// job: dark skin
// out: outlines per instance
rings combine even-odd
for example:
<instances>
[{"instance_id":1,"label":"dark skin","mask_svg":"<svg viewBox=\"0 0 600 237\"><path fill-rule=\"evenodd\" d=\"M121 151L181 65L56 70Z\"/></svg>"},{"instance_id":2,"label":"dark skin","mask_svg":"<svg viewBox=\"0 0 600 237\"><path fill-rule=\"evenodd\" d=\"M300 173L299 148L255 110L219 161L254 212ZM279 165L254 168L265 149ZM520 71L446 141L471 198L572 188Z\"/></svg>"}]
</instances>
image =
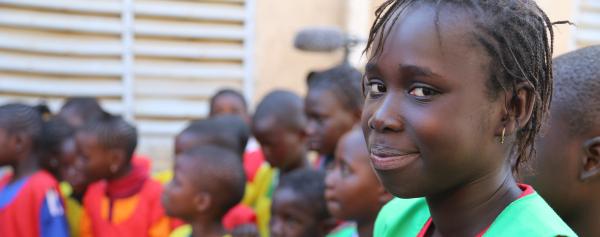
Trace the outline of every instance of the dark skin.
<instances>
[{"instance_id":1,"label":"dark skin","mask_svg":"<svg viewBox=\"0 0 600 237\"><path fill-rule=\"evenodd\" d=\"M76 138L77 144L81 152L82 159L77 160L82 163L77 165L87 174L90 183L104 179L113 180L121 178L127 175L133 169L129 158L128 160L125 150L104 147L100 144L96 135L89 132L81 131L76 134Z\"/></svg>"},{"instance_id":2,"label":"dark skin","mask_svg":"<svg viewBox=\"0 0 600 237\"><path fill-rule=\"evenodd\" d=\"M246 123L250 123L250 117L245 106L243 101L241 101L238 97L231 94L223 94L215 98L214 102L211 106L210 117L222 115L237 115L241 117Z\"/></svg>"},{"instance_id":3,"label":"dark skin","mask_svg":"<svg viewBox=\"0 0 600 237\"><path fill-rule=\"evenodd\" d=\"M305 111L308 121L306 132L308 136L308 145L310 150L317 151L319 154L333 157L338 140L342 135L351 130L354 125L360 120L361 111L348 111L334 93L326 89L314 88L309 91L306 97L305 104Z\"/></svg>"},{"instance_id":4,"label":"dark skin","mask_svg":"<svg viewBox=\"0 0 600 237\"><path fill-rule=\"evenodd\" d=\"M384 44L383 53L376 55L370 54L365 83L366 98L362 120L362 126L371 155L371 161L383 185L395 196L405 198L426 197L433 222L427 236L474 236L489 226L505 207L518 198L521 193L511 173L509 158L516 131L530 119L533 107L532 88L527 85L517 85L516 100L509 102L512 95L507 92L500 92L497 98L490 98L486 84L490 74L489 64L491 59L483 48L472 38L471 16L460 10L443 7L439 12L439 28L434 25L436 8L418 3L403 13L393 27L387 26L390 33ZM499 143L503 128L506 136L504 144Z\"/></svg>"},{"instance_id":5,"label":"dark skin","mask_svg":"<svg viewBox=\"0 0 600 237\"><path fill-rule=\"evenodd\" d=\"M285 188L281 189L277 189L273 196L273 201L271 209L272 214L270 224L271 237L314 237L325 236L327 232L325 227L326 225L325 220L318 220L315 216L314 204L312 205L297 195L294 191L289 188Z\"/></svg>"},{"instance_id":6,"label":"dark skin","mask_svg":"<svg viewBox=\"0 0 600 237\"><path fill-rule=\"evenodd\" d=\"M306 156L306 139L307 137L305 131L301 129L289 128L280 125L274 117L267 117L265 118L254 122L252 128L253 134L260 144L265 158L269 163L272 166L279 169L283 173L309 166Z\"/></svg>"},{"instance_id":7,"label":"dark skin","mask_svg":"<svg viewBox=\"0 0 600 237\"><path fill-rule=\"evenodd\" d=\"M536 146L536 156L532 163L533 174L528 174L525 178L525 182L531 184L559 215L571 227L581 236L600 236L600 228L597 224L600 217L600 205L598 201L600 194L600 126L596 126L586 130L579 134L573 134L568 123L570 115L562 111L561 106L554 104L551 108L551 115L546 125L546 133L539 137Z\"/></svg>"},{"instance_id":8,"label":"dark skin","mask_svg":"<svg viewBox=\"0 0 600 237\"><path fill-rule=\"evenodd\" d=\"M373 229L375 220L379 211L392 197L379 182L369 162L369 153L366 147L363 134L358 130L353 130L340 138L336 152L335 160L331 169L327 171L325 196L330 213L335 217L342 220L350 220L356 222L358 232L360 237L369 237L373 235Z\"/></svg>"},{"instance_id":9,"label":"dark skin","mask_svg":"<svg viewBox=\"0 0 600 237\"><path fill-rule=\"evenodd\" d=\"M185 132L178 135L175 140L175 163L176 162L180 154L185 151L201 145L210 145L211 143L210 139L199 136L197 134L185 133ZM258 236L258 231L256 225L250 224L243 225L237 226L232 230L232 236ZM175 172L174 174L176 177L177 175Z\"/></svg>"},{"instance_id":10,"label":"dark skin","mask_svg":"<svg viewBox=\"0 0 600 237\"><path fill-rule=\"evenodd\" d=\"M198 164L199 158L184 155L180 155L175 159L174 174L174 178L165 188L162 195L161 201L166 212L170 216L180 218L192 226L192 237L206 236L211 237L221 237L226 233L221 223L212 200L219 197L219 195L202 188L207 185L202 182L207 179L200 174L203 166Z\"/></svg>"},{"instance_id":11,"label":"dark skin","mask_svg":"<svg viewBox=\"0 0 600 237\"><path fill-rule=\"evenodd\" d=\"M33 174L39 170L39 164L35 155L32 151L32 138L23 132L9 133L5 128L0 128L0 166L10 166L13 171L13 175L10 181L10 183Z\"/></svg>"}]
</instances>

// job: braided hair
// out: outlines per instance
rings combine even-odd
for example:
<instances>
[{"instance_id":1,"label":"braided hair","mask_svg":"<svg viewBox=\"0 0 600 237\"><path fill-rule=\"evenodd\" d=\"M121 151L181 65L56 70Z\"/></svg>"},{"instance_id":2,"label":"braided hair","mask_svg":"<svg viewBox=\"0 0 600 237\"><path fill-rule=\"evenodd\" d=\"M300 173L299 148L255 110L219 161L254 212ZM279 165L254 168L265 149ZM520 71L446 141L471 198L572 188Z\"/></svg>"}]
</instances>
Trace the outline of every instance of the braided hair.
<instances>
[{"instance_id":1,"label":"braided hair","mask_svg":"<svg viewBox=\"0 0 600 237\"><path fill-rule=\"evenodd\" d=\"M31 139L32 147L32 151L37 151L40 145L41 139L42 137L43 121L41 112L35 108L24 104L16 103L12 103L0 106L0 127L6 130L8 134L24 133Z\"/></svg>"},{"instance_id":2,"label":"braided hair","mask_svg":"<svg viewBox=\"0 0 600 237\"><path fill-rule=\"evenodd\" d=\"M401 12L416 4L426 4L434 6L437 11L435 23L439 32L439 11L445 7L459 9L471 14L474 25L473 36L478 43L482 45L490 57L491 61L490 70L490 77L487 83L490 100L495 100L502 91L507 92L512 91L511 103L517 100L517 84L526 83L532 87L534 95L533 113L531 118L516 135L516 143L513 147L516 158L516 164L513 168L516 172L529 158L535 154L534 141L547 114L551 100L553 87L552 70L552 55L554 32L552 28L553 24L543 10L532 0L388 0L376 10L376 19L371 28L367 45L364 52L376 56L382 53L384 42L390 33L389 29L399 18Z\"/></svg>"}]
</instances>

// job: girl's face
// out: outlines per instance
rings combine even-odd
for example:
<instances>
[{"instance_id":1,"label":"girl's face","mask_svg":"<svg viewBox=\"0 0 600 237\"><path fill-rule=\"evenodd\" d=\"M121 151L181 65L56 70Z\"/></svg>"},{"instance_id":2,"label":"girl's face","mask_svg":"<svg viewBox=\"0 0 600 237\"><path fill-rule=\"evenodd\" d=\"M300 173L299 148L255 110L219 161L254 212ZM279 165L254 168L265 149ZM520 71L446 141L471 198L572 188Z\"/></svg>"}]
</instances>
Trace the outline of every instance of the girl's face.
<instances>
[{"instance_id":1,"label":"girl's face","mask_svg":"<svg viewBox=\"0 0 600 237\"><path fill-rule=\"evenodd\" d=\"M462 11L445 8L438 12L439 26L435 25L436 9L426 5L415 5L402 13L394 26L386 29L390 31L381 54L369 56L364 84L366 96L362 122L362 126L368 145L372 164L386 189L396 196L406 198L436 195L469 182L474 182L487 175L498 173L498 169L503 163L505 154L496 138L497 128L501 123L504 101L491 99L486 84L490 78L489 57L473 36L474 26L468 23L471 18Z\"/></svg>"},{"instance_id":2,"label":"girl's face","mask_svg":"<svg viewBox=\"0 0 600 237\"><path fill-rule=\"evenodd\" d=\"M335 160L331 169L327 171L325 197L327 201L328 209L333 216L339 219L357 221L373 221L382 205L383 197L383 189L369 163L369 154L367 150L363 134L358 132L352 131L341 138L336 151Z\"/></svg>"},{"instance_id":3,"label":"girl's face","mask_svg":"<svg viewBox=\"0 0 600 237\"><path fill-rule=\"evenodd\" d=\"M323 155L333 155L335 151L336 145L339 139L342 135L350 130L357 120L357 116L345 109L342 104L332 92L325 89L316 88L309 91L306 100L305 112L307 116L308 122L306 132L309 137L308 142L309 148Z\"/></svg>"},{"instance_id":4,"label":"girl's face","mask_svg":"<svg viewBox=\"0 0 600 237\"><path fill-rule=\"evenodd\" d=\"M77 161L82 163L78 164L78 166L87 176L90 182L94 182L103 179L109 178L114 172L111 171L111 160L109 157L112 155L109 149L107 149L101 146L96 135L88 132L79 132L76 136L77 147L81 150L81 158Z\"/></svg>"}]
</instances>

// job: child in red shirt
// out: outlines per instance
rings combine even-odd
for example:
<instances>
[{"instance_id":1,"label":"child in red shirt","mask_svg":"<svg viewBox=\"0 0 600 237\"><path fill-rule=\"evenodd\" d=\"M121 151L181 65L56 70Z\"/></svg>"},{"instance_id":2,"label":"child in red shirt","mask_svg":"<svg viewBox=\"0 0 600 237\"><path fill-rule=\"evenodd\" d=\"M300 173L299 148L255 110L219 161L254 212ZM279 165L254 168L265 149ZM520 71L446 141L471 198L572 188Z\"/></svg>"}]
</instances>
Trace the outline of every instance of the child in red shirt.
<instances>
[{"instance_id":1,"label":"child in red shirt","mask_svg":"<svg viewBox=\"0 0 600 237\"><path fill-rule=\"evenodd\" d=\"M137 129L119 117L108 114L104 114L101 118L84 126L76 135L77 142L82 154L80 165L86 172L89 179L96 182L90 185L84 197L84 216L81 222L81 236L167 236L170 232L170 222L164 211L160 202L161 184L149 177L147 166L132 161L132 157L137 144Z\"/></svg>"}]
</instances>

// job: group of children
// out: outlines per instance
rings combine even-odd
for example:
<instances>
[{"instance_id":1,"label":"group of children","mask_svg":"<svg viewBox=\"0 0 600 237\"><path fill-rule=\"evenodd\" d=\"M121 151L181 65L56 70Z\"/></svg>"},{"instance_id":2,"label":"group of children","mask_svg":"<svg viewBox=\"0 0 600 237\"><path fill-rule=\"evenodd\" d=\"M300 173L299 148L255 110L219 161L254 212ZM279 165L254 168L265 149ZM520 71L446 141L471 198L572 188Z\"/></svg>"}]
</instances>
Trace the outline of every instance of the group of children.
<instances>
[{"instance_id":1,"label":"group of children","mask_svg":"<svg viewBox=\"0 0 600 237\"><path fill-rule=\"evenodd\" d=\"M192 121L174 139L173 168L152 176L149 158L134 154L138 139L136 127L120 117L105 112L93 98L69 99L55 116L46 107L11 104L0 106L0 166L11 166L11 172L0 180L0 236L259 236L263 237L448 236L599 236L600 196L600 46L583 48L552 60L552 24L533 0L463 1L443 1L389 0L378 9L365 52L369 61L364 74L346 64L323 71L311 72L307 78L308 93L305 98L284 90L275 90L266 95L251 114L243 96L235 90L221 90L211 98L209 118Z\"/></svg>"}]
</instances>

